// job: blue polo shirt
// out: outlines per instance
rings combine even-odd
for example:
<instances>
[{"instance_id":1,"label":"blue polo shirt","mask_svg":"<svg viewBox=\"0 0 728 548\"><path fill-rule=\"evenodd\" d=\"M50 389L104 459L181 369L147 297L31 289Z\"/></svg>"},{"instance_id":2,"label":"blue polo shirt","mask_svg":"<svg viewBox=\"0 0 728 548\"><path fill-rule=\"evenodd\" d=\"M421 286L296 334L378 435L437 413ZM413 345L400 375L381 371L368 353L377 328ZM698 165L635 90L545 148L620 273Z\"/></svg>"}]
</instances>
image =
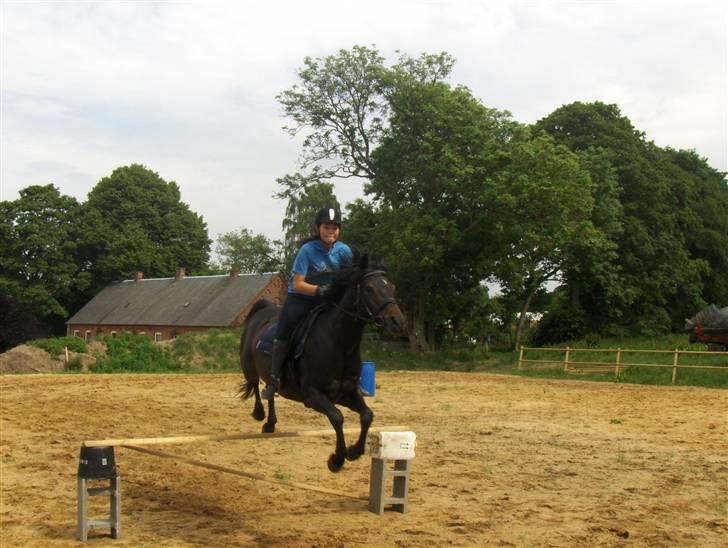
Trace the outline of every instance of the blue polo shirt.
<instances>
[{"instance_id":1,"label":"blue polo shirt","mask_svg":"<svg viewBox=\"0 0 728 548\"><path fill-rule=\"evenodd\" d=\"M293 275L298 274L305 275L307 282L310 275L322 272L332 272L341 270L343 267L351 265L353 258L352 252L348 245L338 241L327 251L320 239L306 242L298 252L294 262L288 288L288 293L298 294L293 287Z\"/></svg>"}]
</instances>

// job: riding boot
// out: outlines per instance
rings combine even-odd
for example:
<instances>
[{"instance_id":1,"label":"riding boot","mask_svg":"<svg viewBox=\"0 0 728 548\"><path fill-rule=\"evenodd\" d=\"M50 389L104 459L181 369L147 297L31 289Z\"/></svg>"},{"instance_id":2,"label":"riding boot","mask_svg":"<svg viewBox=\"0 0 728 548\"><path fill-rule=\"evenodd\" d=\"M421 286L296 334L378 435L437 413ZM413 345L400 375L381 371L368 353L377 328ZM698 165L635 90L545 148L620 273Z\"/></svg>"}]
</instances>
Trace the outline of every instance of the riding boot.
<instances>
[{"instance_id":1,"label":"riding boot","mask_svg":"<svg viewBox=\"0 0 728 548\"><path fill-rule=\"evenodd\" d=\"M268 400L272 399L280 387L280 377L283 364L285 362L289 349L289 344L288 340L280 339L275 339L273 343L272 358L270 377L269 381L261 395L262 398Z\"/></svg>"}]
</instances>

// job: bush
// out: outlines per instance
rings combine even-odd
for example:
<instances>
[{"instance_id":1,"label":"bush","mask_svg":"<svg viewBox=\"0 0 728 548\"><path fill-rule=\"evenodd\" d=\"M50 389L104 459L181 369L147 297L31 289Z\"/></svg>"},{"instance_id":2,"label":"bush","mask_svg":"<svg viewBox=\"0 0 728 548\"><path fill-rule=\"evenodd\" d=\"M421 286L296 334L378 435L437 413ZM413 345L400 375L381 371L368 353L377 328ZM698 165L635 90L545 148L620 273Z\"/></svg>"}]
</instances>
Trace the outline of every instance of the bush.
<instances>
[{"instance_id":1,"label":"bush","mask_svg":"<svg viewBox=\"0 0 728 548\"><path fill-rule=\"evenodd\" d=\"M176 338L172 351L172 356L186 368L201 367L211 370L239 370L239 343L240 337L238 332L213 329L203 333L186 333Z\"/></svg>"},{"instance_id":2,"label":"bush","mask_svg":"<svg viewBox=\"0 0 728 548\"><path fill-rule=\"evenodd\" d=\"M541 320L537 329L532 338L532 343L536 346L543 346L551 344L558 344L566 341L579 339L585 334L586 328L586 324L583 312L578 306L573 306L565 304L561 304L552 310L548 311Z\"/></svg>"},{"instance_id":3,"label":"bush","mask_svg":"<svg viewBox=\"0 0 728 548\"><path fill-rule=\"evenodd\" d=\"M90 369L94 372L151 372L179 370L181 367L168 350L152 342L147 336L125 332L117 337L104 337L103 340L107 348L106 356L98 360Z\"/></svg>"},{"instance_id":4,"label":"bush","mask_svg":"<svg viewBox=\"0 0 728 548\"><path fill-rule=\"evenodd\" d=\"M86 353L88 349L85 341L79 337L67 336L62 337L57 337L38 339L29 342L30 345L40 348L44 350L54 357L57 357L63 354L65 348L76 353Z\"/></svg>"}]
</instances>

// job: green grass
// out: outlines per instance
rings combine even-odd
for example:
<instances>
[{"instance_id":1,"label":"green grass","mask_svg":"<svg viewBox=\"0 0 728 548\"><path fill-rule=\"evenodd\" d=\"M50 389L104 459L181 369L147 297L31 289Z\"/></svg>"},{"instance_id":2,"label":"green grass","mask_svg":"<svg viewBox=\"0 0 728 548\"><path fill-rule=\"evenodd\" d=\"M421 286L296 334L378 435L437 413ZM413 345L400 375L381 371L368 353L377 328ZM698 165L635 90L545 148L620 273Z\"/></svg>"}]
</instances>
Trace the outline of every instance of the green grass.
<instances>
[{"instance_id":1,"label":"green grass","mask_svg":"<svg viewBox=\"0 0 728 548\"><path fill-rule=\"evenodd\" d=\"M664 385L671 385L672 368L631 367L622 370L617 378L613 369L597 373L568 373L563 371L564 350L552 352L542 349L526 352L527 359L549 359L554 363L550 368L539 364L526 364L522 370L518 370L518 353L498 350L487 351L483 345L459 345L422 355L412 354L406 341L382 341L367 334L362 344L362 359L376 363L377 370L483 372L540 378ZM187 333L166 344L155 344L145 336L125 333L115 338L104 338L107 348L106 356L99 356L91 371L100 373L119 372L171 372L186 373L209 372L238 372L240 331L211 330L203 333ZM614 363L617 353L595 352L596 349L623 348L647 350L707 350L705 345L688 344L686 336L679 334L657 338L620 340L591 338L566 344L572 348L587 348L578 352L572 351L570 361L598 361ZM676 385L728 388L728 357L712 354L707 356L680 355L680 365L726 365L726 370L678 369ZM87 351L86 343L76 337L60 337L55 339L43 339L30 343L59 355L65 346L76 352ZM623 352L622 363L650 363L672 365L673 354L655 355ZM69 370L79 369L79 363L73 362Z\"/></svg>"},{"instance_id":2,"label":"green grass","mask_svg":"<svg viewBox=\"0 0 728 548\"><path fill-rule=\"evenodd\" d=\"M551 360L553 365L526 363L523 371L518 373L532 376L549 376L553 374L555 378L574 377L590 380L614 381L638 384L672 385L672 368L675 349L685 351L707 351L707 345L689 343L684 335L669 335L661 338L618 340L607 339L598 341L587 348L587 341L574 341L559 347L557 352L544 349L528 350L524 355L524 359ZM717 353L703 355L679 354L679 366L723 366L726 370L695 369L678 368L675 384L719 388L728 388L728 356ZM569 368L573 370L579 367L570 362L600 362L614 364L617 356L616 349L668 351L666 353L649 353L622 351L620 362L624 364L617 377L613 366L601 372L563 373L563 363L565 354L563 350L565 346L581 349L579 351L571 350L569 358L570 363ZM614 351L606 352L598 352L599 349L609 349ZM654 364L667 367L649 367ZM647 364L641 366L627 364Z\"/></svg>"},{"instance_id":3,"label":"green grass","mask_svg":"<svg viewBox=\"0 0 728 548\"><path fill-rule=\"evenodd\" d=\"M240 336L239 331L233 331L213 329L203 333L186 333L176 338L171 349L172 357L186 369L201 369L209 371L240 371L239 352L239 346Z\"/></svg>"}]
</instances>

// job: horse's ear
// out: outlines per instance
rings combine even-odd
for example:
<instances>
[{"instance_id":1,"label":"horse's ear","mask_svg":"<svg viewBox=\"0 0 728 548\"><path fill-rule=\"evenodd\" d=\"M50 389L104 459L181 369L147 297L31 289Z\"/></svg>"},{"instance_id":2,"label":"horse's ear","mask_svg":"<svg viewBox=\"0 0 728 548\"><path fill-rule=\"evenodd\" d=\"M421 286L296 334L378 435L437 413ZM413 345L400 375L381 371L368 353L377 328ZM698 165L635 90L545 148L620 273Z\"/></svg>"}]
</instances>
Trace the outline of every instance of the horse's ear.
<instances>
[{"instance_id":1,"label":"horse's ear","mask_svg":"<svg viewBox=\"0 0 728 548\"><path fill-rule=\"evenodd\" d=\"M369 261L369 257L368 253L363 253L359 259L359 269L363 270L368 268Z\"/></svg>"}]
</instances>

